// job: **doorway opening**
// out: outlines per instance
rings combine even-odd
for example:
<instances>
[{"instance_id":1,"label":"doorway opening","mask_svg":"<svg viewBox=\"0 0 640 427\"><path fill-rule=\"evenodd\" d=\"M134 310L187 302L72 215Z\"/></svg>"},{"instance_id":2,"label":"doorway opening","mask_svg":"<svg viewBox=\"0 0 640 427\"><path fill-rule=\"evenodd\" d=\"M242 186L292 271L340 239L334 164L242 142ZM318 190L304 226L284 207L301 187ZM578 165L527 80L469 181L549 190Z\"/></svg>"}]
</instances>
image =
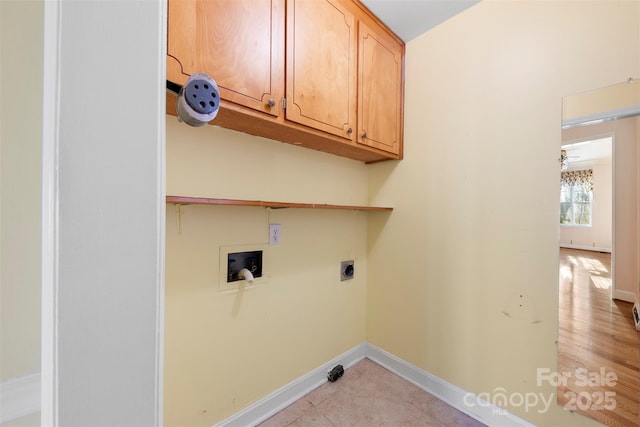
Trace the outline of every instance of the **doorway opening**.
<instances>
[{"instance_id":1,"label":"doorway opening","mask_svg":"<svg viewBox=\"0 0 640 427\"><path fill-rule=\"evenodd\" d=\"M563 137L562 151L563 159L560 187L560 248L586 250L613 254L614 193L613 178L613 151L614 139L612 135L565 141ZM608 281L611 297L613 297L613 273Z\"/></svg>"}]
</instances>

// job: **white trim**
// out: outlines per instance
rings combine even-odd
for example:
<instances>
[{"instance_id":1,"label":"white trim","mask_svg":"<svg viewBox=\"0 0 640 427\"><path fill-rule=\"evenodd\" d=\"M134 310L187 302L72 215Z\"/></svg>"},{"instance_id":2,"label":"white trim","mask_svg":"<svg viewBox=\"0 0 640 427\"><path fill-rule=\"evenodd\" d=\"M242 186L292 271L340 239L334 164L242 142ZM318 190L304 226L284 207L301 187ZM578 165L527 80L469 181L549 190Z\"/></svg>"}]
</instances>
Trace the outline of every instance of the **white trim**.
<instances>
[{"instance_id":1,"label":"white trim","mask_svg":"<svg viewBox=\"0 0 640 427\"><path fill-rule=\"evenodd\" d=\"M566 129L583 126L597 124L609 121L637 116L640 115L640 105L634 105L632 106L606 111L582 116L562 121L562 129Z\"/></svg>"},{"instance_id":2,"label":"white trim","mask_svg":"<svg viewBox=\"0 0 640 427\"><path fill-rule=\"evenodd\" d=\"M44 17L43 100L42 147L42 225L41 334L41 377L40 381L41 405L41 426L58 426L57 402L58 394L58 367L57 363L58 347L57 299L58 291L58 187L59 107L60 12L61 4L60 0L44 1Z\"/></svg>"},{"instance_id":3,"label":"white trim","mask_svg":"<svg viewBox=\"0 0 640 427\"><path fill-rule=\"evenodd\" d=\"M610 296L613 300L617 288L616 271L616 214L616 137L616 133L613 131L607 132L611 138L611 153L612 155L611 172L611 247L612 245L610 270L611 280L611 291Z\"/></svg>"},{"instance_id":4,"label":"white trim","mask_svg":"<svg viewBox=\"0 0 640 427\"><path fill-rule=\"evenodd\" d=\"M156 426L160 427L164 425L164 360L165 312L165 269L166 237L166 120L159 119L158 124L159 146L157 162L158 170L157 205L156 209L157 219L158 246L157 250L157 276L156 281L158 288L156 295L156 326L157 336L155 354L155 394ZM161 5L159 17L160 33L160 51L158 68L159 72L158 80L163 83L159 89L159 101L157 105L157 116L161 118L166 116L166 93L165 89L166 73L168 0L161 0Z\"/></svg>"},{"instance_id":5,"label":"white trim","mask_svg":"<svg viewBox=\"0 0 640 427\"><path fill-rule=\"evenodd\" d=\"M60 84L62 49L62 16L63 0L44 0L43 94L42 159L42 276L41 323L41 376L40 380L41 422L42 426L58 426L60 422L59 405L60 390L59 385L59 329L60 321L58 297L60 288L59 277L59 263L60 243L58 234L60 226L59 207L59 197L60 187L58 179L60 139L61 88ZM157 23L152 24L162 33L157 42L157 73L154 77L158 79L156 107L157 152L156 163L157 185L154 191L156 197L157 251L155 255L155 325L154 332L155 359L153 363L154 396L149 396L148 401L153 400L153 424L160 427L163 423L163 409L164 299L165 186L166 173L165 128L166 33L167 0L161 0Z\"/></svg>"},{"instance_id":6,"label":"white trim","mask_svg":"<svg viewBox=\"0 0 640 427\"><path fill-rule=\"evenodd\" d=\"M533 427L534 425L500 408L473 395L473 401L483 403L470 407L465 404L465 397L471 396L468 392L433 375L371 344L362 343L310 372L300 377L219 423L214 427L237 427L254 426L267 419L326 382L328 371L339 363L347 369L363 359L367 358L387 369L475 419L491 426L514 426ZM2 408L0 424L37 412L40 408L40 374L36 373L5 382L0 385L1 406Z\"/></svg>"},{"instance_id":7,"label":"white trim","mask_svg":"<svg viewBox=\"0 0 640 427\"><path fill-rule=\"evenodd\" d=\"M34 373L6 381L0 384L0 424L15 420L39 411L40 409L40 373Z\"/></svg>"},{"instance_id":8,"label":"white trim","mask_svg":"<svg viewBox=\"0 0 640 427\"><path fill-rule=\"evenodd\" d=\"M308 373L302 376L263 398L223 421L215 425L215 427L239 427L254 426L267 419L318 387L327 382L327 372L336 365L341 364L346 369L366 357L367 345L363 343L337 357Z\"/></svg>"},{"instance_id":9,"label":"white trim","mask_svg":"<svg viewBox=\"0 0 640 427\"><path fill-rule=\"evenodd\" d=\"M387 369L475 419L491 426L510 426L535 427L534 425L500 408L401 359L371 344L363 343L293 381L214 426L215 427L237 427L254 426L264 421L323 384L327 381L327 372L337 364L342 364L346 369L363 359L367 358ZM473 406L465 405L465 400L470 397L479 404Z\"/></svg>"},{"instance_id":10,"label":"white trim","mask_svg":"<svg viewBox=\"0 0 640 427\"><path fill-rule=\"evenodd\" d=\"M576 249L590 251L600 252L611 253L613 249L609 248L595 247L582 245L566 244L560 244L560 248Z\"/></svg>"},{"instance_id":11,"label":"white trim","mask_svg":"<svg viewBox=\"0 0 640 427\"><path fill-rule=\"evenodd\" d=\"M460 388L429 373L371 344L367 344L367 357L382 366L445 402L475 419L487 425L496 427L503 426L512 426L535 427L531 423L473 395ZM480 403L473 406L465 405L468 396L473 396L472 401Z\"/></svg>"},{"instance_id":12,"label":"white trim","mask_svg":"<svg viewBox=\"0 0 640 427\"><path fill-rule=\"evenodd\" d=\"M603 158L599 159L582 161L572 161L570 167L569 165L568 171L574 170L578 170L586 168L591 168L595 165L610 164L612 163L612 158Z\"/></svg>"},{"instance_id":13,"label":"white trim","mask_svg":"<svg viewBox=\"0 0 640 427\"><path fill-rule=\"evenodd\" d=\"M619 300L627 302L632 303L632 304L636 302L636 298L635 293L623 290L620 290L616 289L612 296L613 299Z\"/></svg>"}]
</instances>

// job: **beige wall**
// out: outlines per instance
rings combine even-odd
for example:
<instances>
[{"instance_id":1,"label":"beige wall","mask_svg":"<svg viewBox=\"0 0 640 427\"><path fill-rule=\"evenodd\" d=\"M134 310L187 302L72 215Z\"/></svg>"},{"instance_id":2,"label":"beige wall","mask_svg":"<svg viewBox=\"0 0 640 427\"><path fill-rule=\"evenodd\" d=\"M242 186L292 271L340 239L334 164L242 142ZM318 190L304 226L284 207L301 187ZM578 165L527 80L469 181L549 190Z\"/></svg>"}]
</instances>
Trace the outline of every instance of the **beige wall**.
<instances>
[{"instance_id":1,"label":"beige wall","mask_svg":"<svg viewBox=\"0 0 640 427\"><path fill-rule=\"evenodd\" d=\"M373 217L369 222L367 339L372 343L464 389L477 393L489 393L502 386L510 393L555 392L552 386L536 386L536 368L555 369L557 361L558 247L558 154L561 138L561 108L563 96L619 82L640 74L640 3L607 1L588 2L484 1L407 44L406 63L405 161L372 165L370 180L371 203L395 206L395 210L387 221ZM511 406L507 409L538 425L593 425L590 421L555 406L547 413Z\"/></svg>"},{"instance_id":2,"label":"beige wall","mask_svg":"<svg viewBox=\"0 0 640 427\"><path fill-rule=\"evenodd\" d=\"M175 206L168 204L166 256L165 425L209 426L236 413L248 405L365 341L367 263L366 252L368 215L386 215L346 211L287 209L281 210L247 207L183 206L179 231ZM367 168L362 163L210 126L196 129L177 122L174 117L167 117L167 194L196 196L344 204L366 204ZM243 245L250 249L264 249L264 284L238 291L220 292L220 247ZM355 280L339 281L339 261L355 259ZM281 224L281 245L267 246L268 222Z\"/></svg>"},{"instance_id":3,"label":"beige wall","mask_svg":"<svg viewBox=\"0 0 640 427\"><path fill-rule=\"evenodd\" d=\"M639 238L638 219L638 201L640 190L637 183L640 165L637 160L638 152L640 145L640 134L638 134L638 123L640 118L635 117L594 125L577 127L563 131L563 139L568 140L582 139L594 136L613 135L614 139L613 153L614 157L614 213L615 217L614 232L614 242L613 271L616 290L623 292L623 296L613 295L626 300L633 300L632 294L636 294L640 271L640 266L638 262L638 242Z\"/></svg>"},{"instance_id":4,"label":"beige wall","mask_svg":"<svg viewBox=\"0 0 640 427\"><path fill-rule=\"evenodd\" d=\"M592 205L592 222L591 226L560 226L560 246L577 247L594 250L604 250L611 251L612 247L612 166L610 161L576 167L575 170L586 169L592 169L594 183Z\"/></svg>"},{"instance_id":5,"label":"beige wall","mask_svg":"<svg viewBox=\"0 0 640 427\"><path fill-rule=\"evenodd\" d=\"M560 97L619 81L640 73L639 10L638 2L484 2L408 44L407 54L406 139L405 160L370 166L212 127L196 130L168 121L168 193L353 204L366 203L367 185L374 203L395 206L393 215L288 210L271 212L271 219L283 225L283 245L268 249L270 276L267 285L234 293L219 293L216 288L218 253L220 245L266 242L267 213L263 209L183 207L182 234L177 232L173 206L167 208L166 424L211 425L365 339L467 390L486 393L501 385L511 391L535 390L535 368L555 366L555 341L557 324L557 153L560 137ZM2 1L2 334L2 380L39 369L39 297L40 123L32 105L40 105L42 3ZM539 425L586 425L582 417L555 409L548 414L526 413L520 408L508 408ZM337 264L344 256L356 259L357 279L347 284L337 282Z\"/></svg>"},{"instance_id":6,"label":"beige wall","mask_svg":"<svg viewBox=\"0 0 640 427\"><path fill-rule=\"evenodd\" d=\"M636 80L629 82L619 83L602 88L598 88L582 93L563 98L563 119L568 120L603 112L617 110L636 106L640 105L640 80ZM637 78L637 76L629 76Z\"/></svg>"},{"instance_id":7,"label":"beige wall","mask_svg":"<svg viewBox=\"0 0 640 427\"><path fill-rule=\"evenodd\" d=\"M43 1L6 1L0 2L0 65L1 120L0 127L1 155L1 196L0 333L0 381L40 371L40 292L41 186L42 78L43 30Z\"/></svg>"},{"instance_id":8,"label":"beige wall","mask_svg":"<svg viewBox=\"0 0 640 427\"><path fill-rule=\"evenodd\" d=\"M367 166L360 162L237 132L232 132L212 125L203 129L180 125L174 116L167 116L167 194L239 199L326 203L353 205L367 204Z\"/></svg>"},{"instance_id":9,"label":"beige wall","mask_svg":"<svg viewBox=\"0 0 640 427\"><path fill-rule=\"evenodd\" d=\"M405 161L367 165L213 127L194 130L167 118L167 193L216 197L356 204L369 202L396 208L391 215L291 210L269 212L258 208L183 206L179 234L175 207L167 206L165 424L209 425L228 416L337 355L366 340L466 390L483 394L502 386L510 392L554 393L552 386L536 386L536 369L556 367L558 268L558 160L562 97L620 81L640 73L640 5L636 2L594 2L484 1L408 44L406 60ZM282 223L282 246L266 247L268 283L240 292L218 292L220 246L266 242L268 221ZM596 425L556 406L546 413L508 406L513 413L540 425ZM345 285L337 281L337 263L346 256L356 258L356 281Z\"/></svg>"}]
</instances>

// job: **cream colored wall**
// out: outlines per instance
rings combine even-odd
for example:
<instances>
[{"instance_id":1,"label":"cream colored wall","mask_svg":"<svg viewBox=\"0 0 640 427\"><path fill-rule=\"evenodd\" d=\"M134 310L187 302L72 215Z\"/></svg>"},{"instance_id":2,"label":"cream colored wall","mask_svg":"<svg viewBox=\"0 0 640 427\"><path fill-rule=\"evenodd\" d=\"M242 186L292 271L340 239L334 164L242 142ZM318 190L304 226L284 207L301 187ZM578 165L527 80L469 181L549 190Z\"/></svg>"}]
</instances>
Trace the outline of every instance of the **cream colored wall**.
<instances>
[{"instance_id":1,"label":"cream colored wall","mask_svg":"<svg viewBox=\"0 0 640 427\"><path fill-rule=\"evenodd\" d=\"M288 209L277 210L249 207L183 206L179 232L175 206L167 205L165 355L165 425L210 426L365 341L367 262L367 215L381 215L350 211ZM367 168L362 163L210 126L195 129L176 122L175 117L167 117L167 194L211 197L346 204L367 204ZM250 248L264 247L266 283L239 291L219 291L220 247L246 245ZM339 261L355 259L355 280L339 281ZM281 224L281 245L267 246L268 222Z\"/></svg>"},{"instance_id":2,"label":"cream colored wall","mask_svg":"<svg viewBox=\"0 0 640 427\"><path fill-rule=\"evenodd\" d=\"M214 126L203 128L192 128L179 124L174 116L167 116L167 195L188 195L205 197L296 202L328 203L350 205L362 205L367 203L367 166L359 162L237 132L233 132Z\"/></svg>"},{"instance_id":3,"label":"cream colored wall","mask_svg":"<svg viewBox=\"0 0 640 427\"><path fill-rule=\"evenodd\" d=\"M622 109L640 105L640 79L630 82L619 83L602 88L599 88L582 93L563 98L563 117L565 120L577 118L603 112Z\"/></svg>"},{"instance_id":4,"label":"cream colored wall","mask_svg":"<svg viewBox=\"0 0 640 427\"><path fill-rule=\"evenodd\" d=\"M374 344L468 391L489 394L501 386L509 393L556 393L551 385L537 386L537 368L555 369L557 361L558 295L558 188L561 109L563 96L623 81L630 75L640 75L640 3L624 1L573 2L505 1L485 0L407 44L406 62L405 159L397 163L383 163L371 166L370 185L371 203L395 206L390 218L369 218L367 340ZM540 406L529 410L510 404L506 409L540 426L597 425L581 416L555 406L545 413Z\"/></svg>"},{"instance_id":5,"label":"cream colored wall","mask_svg":"<svg viewBox=\"0 0 640 427\"><path fill-rule=\"evenodd\" d=\"M640 136L637 124L640 118L635 117L594 125L577 127L563 131L563 139L568 140L584 139L593 136L614 135L614 192L615 208L614 241L613 272L616 290L624 292L622 296L614 295L614 297L621 297L626 300L632 300L631 294L635 294L640 273L640 266L638 262L638 241L640 237L638 226L638 199L640 195L640 189L637 182L640 171L640 164L637 160L640 143Z\"/></svg>"},{"instance_id":6,"label":"cream colored wall","mask_svg":"<svg viewBox=\"0 0 640 427\"><path fill-rule=\"evenodd\" d=\"M606 250L611 251L612 247L612 172L611 161L608 162L598 163L591 165L577 167L574 169L592 169L594 184L592 206L592 223L590 227L578 226L560 226L560 246L579 246L583 248L593 248L593 250Z\"/></svg>"},{"instance_id":7,"label":"cream colored wall","mask_svg":"<svg viewBox=\"0 0 640 427\"><path fill-rule=\"evenodd\" d=\"M40 371L40 273L41 205L42 107L43 1L6 1L0 2L0 95L1 188L0 193L1 206L0 327L0 381Z\"/></svg>"}]
</instances>

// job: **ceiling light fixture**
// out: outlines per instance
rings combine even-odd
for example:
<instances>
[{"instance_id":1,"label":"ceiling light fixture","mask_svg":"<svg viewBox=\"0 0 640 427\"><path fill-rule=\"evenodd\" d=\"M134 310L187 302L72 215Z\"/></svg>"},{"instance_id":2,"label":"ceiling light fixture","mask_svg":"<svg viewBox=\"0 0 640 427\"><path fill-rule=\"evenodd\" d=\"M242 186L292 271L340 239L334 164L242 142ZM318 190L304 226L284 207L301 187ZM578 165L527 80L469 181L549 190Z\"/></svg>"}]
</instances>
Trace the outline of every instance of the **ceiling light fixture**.
<instances>
[{"instance_id":1,"label":"ceiling light fixture","mask_svg":"<svg viewBox=\"0 0 640 427\"><path fill-rule=\"evenodd\" d=\"M559 160L561 165L561 171L566 171L568 168L568 158L566 150L561 150L561 155Z\"/></svg>"}]
</instances>

